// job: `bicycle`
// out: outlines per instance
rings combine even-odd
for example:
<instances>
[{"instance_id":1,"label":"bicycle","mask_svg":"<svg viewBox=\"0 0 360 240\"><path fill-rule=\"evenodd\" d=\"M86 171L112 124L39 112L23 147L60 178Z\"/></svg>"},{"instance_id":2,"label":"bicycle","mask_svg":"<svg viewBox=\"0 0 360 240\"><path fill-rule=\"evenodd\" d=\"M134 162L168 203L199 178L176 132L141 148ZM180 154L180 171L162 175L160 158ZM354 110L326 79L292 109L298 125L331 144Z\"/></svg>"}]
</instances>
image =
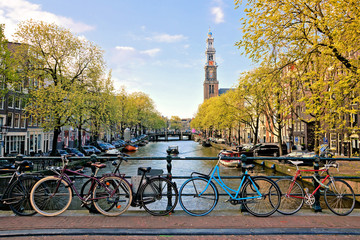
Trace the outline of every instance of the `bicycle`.
<instances>
[{"instance_id":1,"label":"bicycle","mask_svg":"<svg viewBox=\"0 0 360 240\"><path fill-rule=\"evenodd\" d=\"M330 162L326 164L320 170L300 170L298 165L304 162L302 161L289 161L297 167L295 175L292 179L281 179L276 181L282 193L281 203L277 211L283 214L288 215L294 214L300 210L304 203L311 206L315 203L315 194L320 188L324 188L324 197L327 207L334 213L338 215L343 216L350 214L353 210L355 206L355 198L354 191L348 183L340 179L336 179L330 175L329 170L330 167L339 168L339 164L334 162ZM321 182L314 174L313 178L319 185L311 194L307 188L305 188L302 179L301 172L318 172L327 174ZM303 187L297 182L297 178L301 180ZM327 184L324 183L328 180Z\"/></svg>"},{"instance_id":2,"label":"bicycle","mask_svg":"<svg viewBox=\"0 0 360 240\"><path fill-rule=\"evenodd\" d=\"M47 168L57 175L47 177L42 179L35 184L30 194L30 198L31 204L35 211L44 216L55 216L64 212L71 204L73 191L84 205L93 203L98 212L106 216L117 216L126 211L129 207L132 199L131 188L129 184L123 178L111 174L105 175L101 178L92 177L73 170L67 169L69 161L66 157L62 157L62 168L58 169L54 167ZM82 196L80 195L73 182L67 173L82 176L93 180L94 182L93 190L89 194ZM106 167L106 164L93 163L93 166L98 169Z\"/></svg>"},{"instance_id":3,"label":"bicycle","mask_svg":"<svg viewBox=\"0 0 360 240\"><path fill-rule=\"evenodd\" d=\"M140 179L138 189L132 191L132 200L130 205L133 207L138 207L143 208L152 215L157 216L162 216L170 214L175 208L177 204L178 200L178 193L176 185L167 178L159 175L150 177L146 175L151 171L150 167L146 168L141 168L137 169L143 174ZM126 181L124 174L120 174L120 166L123 160L128 161L119 155L117 160L113 161L112 165L117 167L111 173L122 178ZM92 191L94 179L90 179L83 184L81 191L81 195L85 195ZM93 212L94 210L91 205L86 205L84 206ZM133 184L132 187L136 187ZM96 176L96 172L94 175Z\"/></svg>"},{"instance_id":4,"label":"bicycle","mask_svg":"<svg viewBox=\"0 0 360 240\"><path fill-rule=\"evenodd\" d=\"M243 166L245 172L241 177L241 182L236 190L229 187L222 181L219 169L220 157L215 166L208 175L196 172L193 172L190 179L186 180L182 185L179 192L179 201L182 208L185 212L193 216L203 216L209 214L216 206L219 200L219 193L217 188L213 181L217 182L229 197L227 201L234 205L238 204L242 204L248 212L255 216L262 217L266 217L271 215L276 211L280 204L281 193L278 187L274 181L264 176L257 176L253 177L248 174L248 170L255 168L253 164Z\"/></svg>"},{"instance_id":5,"label":"bicycle","mask_svg":"<svg viewBox=\"0 0 360 240\"><path fill-rule=\"evenodd\" d=\"M25 160L22 161L15 161L13 165L14 166L13 170L12 168L6 170L13 171L13 173L11 177L3 194L0 199L1 202L6 205L9 205L10 209L17 215L22 216L32 216L37 212L31 207L30 200L30 193L31 189L36 182L41 178L35 175L24 174L25 170L33 169L33 162Z\"/></svg>"}]
</instances>

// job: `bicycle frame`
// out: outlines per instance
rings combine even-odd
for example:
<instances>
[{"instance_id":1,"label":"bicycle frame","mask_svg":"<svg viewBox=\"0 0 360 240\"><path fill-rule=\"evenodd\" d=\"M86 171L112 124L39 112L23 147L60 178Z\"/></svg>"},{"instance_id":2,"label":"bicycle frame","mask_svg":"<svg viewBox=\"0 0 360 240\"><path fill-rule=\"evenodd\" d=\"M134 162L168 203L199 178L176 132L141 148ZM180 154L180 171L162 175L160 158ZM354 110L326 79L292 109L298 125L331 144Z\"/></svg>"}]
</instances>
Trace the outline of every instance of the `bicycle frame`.
<instances>
[{"instance_id":1,"label":"bicycle frame","mask_svg":"<svg viewBox=\"0 0 360 240\"><path fill-rule=\"evenodd\" d=\"M320 188L322 185L323 187L325 186L324 182L331 177L328 172L328 169L310 170L303 170L297 169L297 170L294 177L293 176L292 182L289 188L287 193L286 194L287 197L291 197L296 198L303 199L306 197L297 196L288 194L290 193L295 183L299 176L301 179L301 172L327 172L327 176L320 182L319 180L319 184L318 187L310 194L311 198Z\"/></svg>"},{"instance_id":2,"label":"bicycle frame","mask_svg":"<svg viewBox=\"0 0 360 240\"><path fill-rule=\"evenodd\" d=\"M82 176L89 179L92 179L92 187L95 182L103 187L109 192L111 193L111 197L116 191L116 189L115 189L112 191L102 182L98 178L86 175L81 173L77 171L72 171L74 170L67 169L67 165L66 163L60 173L55 170L56 169L52 170L58 175L60 181L58 182L60 183L61 180L64 180L75 193L79 199L83 202L87 201L91 201L101 199L101 198L85 198L81 197L81 196L77 189L74 185L73 182L69 176L69 175L66 174L66 172ZM103 198L107 198L107 196L103 197ZM58 185L57 188L59 187L59 183ZM55 194L57 190L57 189L56 189Z\"/></svg>"},{"instance_id":3,"label":"bicycle frame","mask_svg":"<svg viewBox=\"0 0 360 240\"><path fill-rule=\"evenodd\" d=\"M262 195L248 173L248 171L245 172L242 177L241 182L237 190L235 190L229 187L225 184L221 178L221 176L219 170L219 162L218 162L212 171L207 184L205 188L199 195L199 197L206 192L206 191L209 186L211 181L214 179L220 186L229 196L232 200L238 200L236 201L243 200L254 199L262 197ZM239 195L241 191L243 185L248 178L256 191L258 195L253 197L244 197L246 198L239 197ZM217 174L217 177L214 175Z\"/></svg>"}]
</instances>

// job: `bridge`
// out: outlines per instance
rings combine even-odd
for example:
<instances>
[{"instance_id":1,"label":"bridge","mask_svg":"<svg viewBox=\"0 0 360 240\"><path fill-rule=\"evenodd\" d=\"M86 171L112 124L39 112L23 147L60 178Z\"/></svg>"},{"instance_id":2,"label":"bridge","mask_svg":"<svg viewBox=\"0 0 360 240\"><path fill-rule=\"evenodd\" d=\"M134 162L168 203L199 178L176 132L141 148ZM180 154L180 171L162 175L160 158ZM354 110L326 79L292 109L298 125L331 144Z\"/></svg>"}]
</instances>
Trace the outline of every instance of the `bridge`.
<instances>
[{"instance_id":1,"label":"bridge","mask_svg":"<svg viewBox=\"0 0 360 240\"><path fill-rule=\"evenodd\" d=\"M190 132L172 131L164 131L166 132L162 132L150 133L148 134L150 142L151 141L172 141L183 140L187 139L188 140L192 140L193 138L193 134ZM171 137L172 137L172 139L168 138Z\"/></svg>"}]
</instances>

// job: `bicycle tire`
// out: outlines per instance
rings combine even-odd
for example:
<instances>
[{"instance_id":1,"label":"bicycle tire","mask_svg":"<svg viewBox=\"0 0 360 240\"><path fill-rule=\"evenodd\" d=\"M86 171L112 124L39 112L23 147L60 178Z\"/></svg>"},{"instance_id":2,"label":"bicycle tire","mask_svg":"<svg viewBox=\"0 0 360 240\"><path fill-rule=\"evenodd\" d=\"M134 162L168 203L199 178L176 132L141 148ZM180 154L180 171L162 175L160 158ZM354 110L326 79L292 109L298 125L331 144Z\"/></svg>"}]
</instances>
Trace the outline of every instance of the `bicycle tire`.
<instances>
[{"instance_id":1,"label":"bicycle tire","mask_svg":"<svg viewBox=\"0 0 360 240\"><path fill-rule=\"evenodd\" d=\"M63 179L56 176L49 176L38 181L34 186L30 194L30 198L31 204L35 211L44 216L56 216L62 213L69 207L72 200L72 192L70 184Z\"/></svg>"},{"instance_id":2,"label":"bicycle tire","mask_svg":"<svg viewBox=\"0 0 360 240\"><path fill-rule=\"evenodd\" d=\"M93 193L93 189L89 189L91 188L91 184L93 180L92 179L88 179L82 186L80 193L80 196L83 198L88 195ZM90 211L88 212L95 213L99 213L97 209L95 207L92 201L90 202L92 203L86 204L84 202L83 207L84 207Z\"/></svg>"},{"instance_id":3,"label":"bicycle tire","mask_svg":"<svg viewBox=\"0 0 360 240\"><path fill-rule=\"evenodd\" d=\"M218 200L218 191L216 187L213 182L212 182L207 179L199 177L194 177L196 178L191 178L185 181L182 185L179 192L179 201L181 206L184 211L190 215L195 216L204 216L210 213L214 209L217 204ZM207 185L208 187L201 197L197 196L204 190Z\"/></svg>"},{"instance_id":4,"label":"bicycle tire","mask_svg":"<svg viewBox=\"0 0 360 240\"><path fill-rule=\"evenodd\" d=\"M292 185L293 180L289 179L282 179L275 181L278 186L281 192L281 202L279 208L276 210L280 213L286 215L290 215L294 214L299 211L302 207L304 203L304 191L303 189L298 182L295 181L293 186L290 190L291 183Z\"/></svg>"},{"instance_id":5,"label":"bicycle tire","mask_svg":"<svg viewBox=\"0 0 360 240\"><path fill-rule=\"evenodd\" d=\"M247 199L242 202L247 211L253 215L259 217L266 217L272 215L278 208L280 204L281 198L281 194L279 188L274 181L270 179L265 177L260 176L258 177L252 177L246 181L242 189L241 194L242 198L253 198L251 199ZM258 193L256 189L261 193L262 197L257 197Z\"/></svg>"},{"instance_id":6,"label":"bicycle tire","mask_svg":"<svg viewBox=\"0 0 360 240\"><path fill-rule=\"evenodd\" d=\"M98 182L95 186L93 193L93 202L96 209L102 214L106 216L117 216L125 212L129 207L132 200L132 191L130 186L128 182L122 178L115 176L107 176L100 179L100 185Z\"/></svg>"},{"instance_id":7,"label":"bicycle tire","mask_svg":"<svg viewBox=\"0 0 360 240\"><path fill-rule=\"evenodd\" d=\"M38 177L34 176L23 175L10 185L6 201L10 201L9 207L16 215L23 216L31 216L35 214L36 214L36 212L31 205L30 200L30 193L32 188L39 179Z\"/></svg>"},{"instance_id":8,"label":"bicycle tire","mask_svg":"<svg viewBox=\"0 0 360 240\"><path fill-rule=\"evenodd\" d=\"M170 214L175 208L177 204L178 200L178 191L174 183L172 183L169 179L162 177L155 177L150 179L144 184L143 184L139 192L142 205L146 211L152 215L157 216L164 216Z\"/></svg>"},{"instance_id":9,"label":"bicycle tire","mask_svg":"<svg viewBox=\"0 0 360 240\"><path fill-rule=\"evenodd\" d=\"M324 194L325 203L330 210L337 215L344 216L345 216L351 213L354 209L356 200L355 199L355 195L353 190L351 186L346 182L342 180L338 179L331 179L327 185L330 188L326 188Z\"/></svg>"}]
</instances>

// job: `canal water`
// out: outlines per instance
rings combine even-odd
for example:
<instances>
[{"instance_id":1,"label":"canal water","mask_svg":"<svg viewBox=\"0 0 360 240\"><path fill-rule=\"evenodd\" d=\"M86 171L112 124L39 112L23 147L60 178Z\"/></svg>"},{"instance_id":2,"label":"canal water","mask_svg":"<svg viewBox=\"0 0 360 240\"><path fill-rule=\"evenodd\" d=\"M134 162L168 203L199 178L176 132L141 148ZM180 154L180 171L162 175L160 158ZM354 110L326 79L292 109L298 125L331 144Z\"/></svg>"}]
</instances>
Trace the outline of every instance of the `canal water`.
<instances>
[{"instance_id":1,"label":"canal water","mask_svg":"<svg viewBox=\"0 0 360 240\"><path fill-rule=\"evenodd\" d=\"M150 157L166 157L167 155L166 151L169 146L174 145L178 146L179 152L176 156L181 158L184 157L188 158L195 157L217 157L220 149L213 147L204 147L197 142L186 140L182 141L154 142L149 142L146 146L140 147L136 152L128 153L131 157L139 157L143 158ZM186 160L182 159L180 160L172 160L172 167L171 171L173 176L189 176L194 171L208 174L216 164L217 160ZM132 176L137 175L137 171L138 167L151 167L154 169L162 169L167 174L167 160L130 160L122 163L121 172L126 174L128 176ZM222 176L241 176L241 168L231 168L220 165L220 172ZM273 173L271 169L265 169L257 165L253 172L256 175L272 175Z\"/></svg>"}]
</instances>

